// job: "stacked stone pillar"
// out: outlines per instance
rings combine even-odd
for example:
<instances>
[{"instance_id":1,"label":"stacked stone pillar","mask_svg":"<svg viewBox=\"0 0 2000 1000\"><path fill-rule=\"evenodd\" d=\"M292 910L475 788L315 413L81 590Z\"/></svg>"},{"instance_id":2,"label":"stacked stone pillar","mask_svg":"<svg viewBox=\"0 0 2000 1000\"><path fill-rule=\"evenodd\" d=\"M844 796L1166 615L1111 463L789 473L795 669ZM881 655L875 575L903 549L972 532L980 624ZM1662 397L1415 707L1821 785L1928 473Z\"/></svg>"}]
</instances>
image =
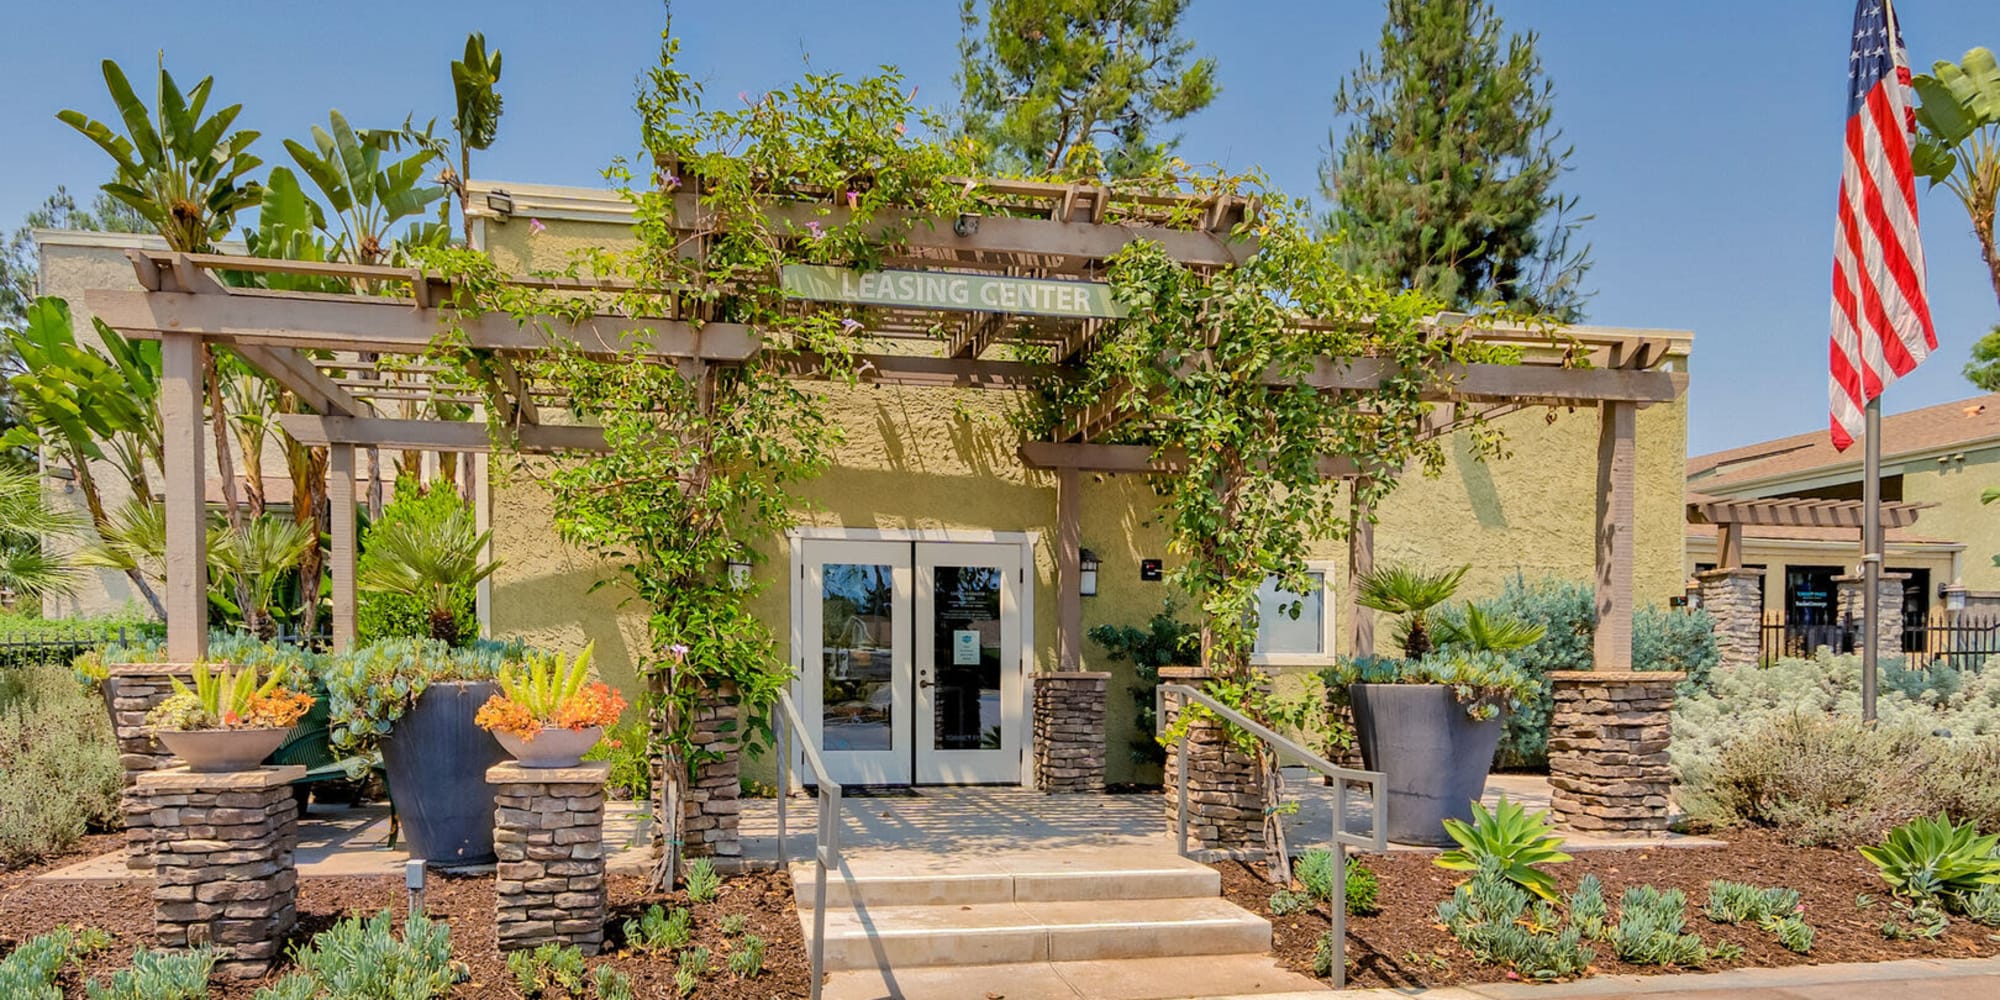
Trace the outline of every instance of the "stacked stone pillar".
<instances>
[{"instance_id":1,"label":"stacked stone pillar","mask_svg":"<svg viewBox=\"0 0 2000 1000\"><path fill-rule=\"evenodd\" d=\"M1059 794L1102 792L1105 787L1106 745L1106 702L1109 674L1104 672L1062 671L1033 675L1033 696L1032 770L1035 787L1046 793Z\"/></svg>"},{"instance_id":2,"label":"stacked stone pillar","mask_svg":"<svg viewBox=\"0 0 2000 1000\"><path fill-rule=\"evenodd\" d=\"M512 761L490 767L485 780L495 787L496 921L498 946L502 951L529 950L546 943L573 945L586 955L595 955L602 945L607 906L603 833L605 781L610 768L607 762L586 762L573 768L529 768Z\"/></svg>"},{"instance_id":3,"label":"stacked stone pillar","mask_svg":"<svg viewBox=\"0 0 2000 1000\"><path fill-rule=\"evenodd\" d=\"M1188 772L1188 847L1197 851L1246 856L1262 849L1265 795L1255 756L1239 747L1225 724L1211 717L1194 721L1180 746L1168 746L1164 780L1166 816L1170 832L1177 830L1179 807L1179 773L1184 761ZM1199 688L1211 674L1197 667L1164 667L1159 670L1162 681ZM1182 710L1181 699L1169 694L1162 697L1162 729L1173 728Z\"/></svg>"},{"instance_id":4,"label":"stacked stone pillar","mask_svg":"<svg viewBox=\"0 0 2000 1000\"><path fill-rule=\"evenodd\" d=\"M1718 648L1719 665L1725 668L1757 665L1761 657L1763 570L1731 568L1706 571L1696 574L1702 608L1711 617Z\"/></svg>"},{"instance_id":5,"label":"stacked stone pillar","mask_svg":"<svg viewBox=\"0 0 2000 1000\"><path fill-rule=\"evenodd\" d=\"M1884 659L1903 656L1903 605L1904 585L1911 575L1884 571L1878 575L1877 656ZM1866 587L1864 575L1856 574L1836 578L1836 616L1839 621L1853 625L1857 645L1864 640L1865 599Z\"/></svg>"},{"instance_id":6,"label":"stacked stone pillar","mask_svg":"<svg viewBox=\"0 0 2000 1000\"><path fill-rule=\"evenodd\" d=\"M682 831L684 857L740 858L742 851L739 831L741 800L739 709L737 693L733 684L705 691L696 704L691 743L705 758L694 765L682 797ZM649 718L652 738L657 746L667 729L663 709L655 708ZM664 827L659 821L657 794L653 803L652 846L656 853L664 847ZM654 789L660 787L664 777L664 760L655 754L649 764ZM656 681L653 690L657 696L664 690Z\"/></svg>"},{"instance_id":7,"label":"stacked stone pillar","mask_svg":"<svg viewBox=\"0 0 2000 1000\"><path fill-rule=\"evenodd\" d=\"M1676 685L1686 676L1680 672L1601 671L1553 671L1554 700L1548 740L1552 811L1557 822L1575 831L1610 834L1655 835L1666 833L1669 821L1671 710Z\"/></svg>"},{"instance_id":8,"label":"stacked stone pillar","mask_svg":"<svg viewBox=\"0 0 2000 1000\"><path fill-rule=\"evenodd\" d=\"M133 788L140 775L170 766L176 760L145 726L146 715L172 692L171 680L178 678L185 683L191 680L188 664L118 664L109 667L103 687L124 775L123 803L127 821L127 867L138 872L152 870L150 808L135 798Z\"/></svg>"},{"instance_id":9,"label":"stacked stone pillar","mask_svg":"<svg viewBox=\"0 0 2000 1000\"><path fill-rule=\"evenodd\" d=\"M129 795L149 810L154 886L155 934L159 947L178 949L210 944L216 952L215 974L228 978L255 979L268 974L296 920L296 875L297 806L289 784L305 775L303 766L269 766L241 772L195 774L182 767L140 773Z\"/></svg>"}]
</instances>

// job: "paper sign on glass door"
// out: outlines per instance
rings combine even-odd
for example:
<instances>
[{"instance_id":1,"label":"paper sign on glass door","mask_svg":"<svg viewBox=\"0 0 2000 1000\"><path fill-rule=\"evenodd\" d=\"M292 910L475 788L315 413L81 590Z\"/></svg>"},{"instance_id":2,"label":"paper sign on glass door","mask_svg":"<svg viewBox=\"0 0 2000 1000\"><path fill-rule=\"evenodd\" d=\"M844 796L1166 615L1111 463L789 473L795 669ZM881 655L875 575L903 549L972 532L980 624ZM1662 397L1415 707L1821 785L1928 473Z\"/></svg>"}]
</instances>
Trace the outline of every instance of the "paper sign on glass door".
<instances>
[{"instance_id":1,"label":"paper sign on glass door","mask_svg":"<svg viewBox=\"0 0 2000 1000\"><path fill-rule=\"evenodd\" d=\"M953 666L976 666L980 664L980 637L978 631L961 629L953 631Z\"/></svg>"}]
</instances>

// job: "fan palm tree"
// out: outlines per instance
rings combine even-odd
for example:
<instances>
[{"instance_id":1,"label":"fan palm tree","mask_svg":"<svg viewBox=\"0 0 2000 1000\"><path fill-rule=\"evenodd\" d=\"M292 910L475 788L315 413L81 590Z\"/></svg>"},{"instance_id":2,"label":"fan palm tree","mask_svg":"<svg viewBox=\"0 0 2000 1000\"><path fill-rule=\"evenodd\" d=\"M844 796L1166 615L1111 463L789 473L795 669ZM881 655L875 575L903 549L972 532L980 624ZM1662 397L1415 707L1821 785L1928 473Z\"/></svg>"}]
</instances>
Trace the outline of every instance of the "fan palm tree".
<instances>
[{"instance_id":1,"label":"fan palm tree","mask_svg":"<svg viewBox=\"0 0 2000 1000\"><path fill-rule=\"evenodd\" d=\"M412 596L426 604L432 637L452 644L460 639L455 612L455 593L490 576L499 567L498 561L482 562L483 553L491 537L491 531L479 532L469 511L459 508L440 518L414 518L380 522L368 535L368 553L356 577L361 589Z\"/></svg>"},{"instance_id":2,"label":"fan palm tree","mask_svg":"<svg viewBox=\"0 0 2000 1000\"><path fill-rule=\"evenodd\" d=\"M277 635L277 620L270 609L278 587L288 573L298 565L307 548L317 543L317 533L291 519L267 515L248 520L240 533L232 530L221 531L211 550L211 566L222 571L212 581L212 587L225 577L234 583L234 592L248 603L239 609L245 629L268 641Z\"/></svg>"},{"instance_id":3,"label":"fan palm tree","mask_svg":"<svg viewBox=\"0 0 2000 1000\"><path fill-rule=\"evenodd\" d=\"M1470 566L1434 573L1396 564L1365 574L1357 582L1356 600L1361 606L1382 612L1404 616L1405 635L1402 640L1405 656L1413 658L1422 656L1432 648L1427 618L1432 609L1452 596Z\"/></svg>"},{"instance_id":4,"label":"fan palm tree","mask_svg":"<svg viewBox=\"0 0 2000 1000\"><path fill-rule=\"evenodd\" d=\"M13 598L39 601L46 596L73 597L77 582L74 562L58 553L50 551L45 542L52 538L74 536L81 531L84 521L72 514L51 508L44 499L40 475L32 470L0 468L0 588L10 592Z\"/></svg>"},{"instance_id":5,"label":"fan palm tree","mask_svg":"<svg viewBox=\"0 0 2000 1000\"><path fill-rule=\"evenodd\" d=\"M86 546L77 554L76 561L81 565L113 569L150 582L157 587L164 585L166 538L166 525L163 505L135 498L108 513L97 529L99 540Z\"/></svg>"},{"instance_id":6,"label":"fan palm tree","mask_svg":"<svg viewBox=\"0 0 2000 1000\"><path fill-rule=\"evenodd\" d=\"M1468 604L1462 621L1441 620L1436 629L1435 641L1439 645L1462 646L1475 651L1504 653L1523 649L1540 641L1547 633L1544 625L1495 613L1490 614L1476 604Z\"/></svg>"}]
</instances>

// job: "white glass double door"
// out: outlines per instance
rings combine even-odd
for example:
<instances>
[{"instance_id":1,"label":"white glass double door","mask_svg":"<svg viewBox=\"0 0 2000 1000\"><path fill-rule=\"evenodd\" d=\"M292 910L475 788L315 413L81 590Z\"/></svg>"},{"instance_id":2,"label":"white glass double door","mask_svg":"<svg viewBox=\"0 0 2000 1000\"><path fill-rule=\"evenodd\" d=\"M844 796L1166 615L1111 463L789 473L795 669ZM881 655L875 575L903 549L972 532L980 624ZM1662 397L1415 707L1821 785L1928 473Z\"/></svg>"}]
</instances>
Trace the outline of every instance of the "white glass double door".
<instances>
[{"instance_id":1,"label":"white glass double door","mask_svg":"<svg viewBox=\"0 0 2000 1000\"><path fill-rule=\"evenodd\" d=\"M801 711L833 778L845 784L962 784L1017 783L1021 778L1023 730L1023 546L1009 543L808 539L800 539L802 562L795 599Z\"/></svg>"}]
</instances>

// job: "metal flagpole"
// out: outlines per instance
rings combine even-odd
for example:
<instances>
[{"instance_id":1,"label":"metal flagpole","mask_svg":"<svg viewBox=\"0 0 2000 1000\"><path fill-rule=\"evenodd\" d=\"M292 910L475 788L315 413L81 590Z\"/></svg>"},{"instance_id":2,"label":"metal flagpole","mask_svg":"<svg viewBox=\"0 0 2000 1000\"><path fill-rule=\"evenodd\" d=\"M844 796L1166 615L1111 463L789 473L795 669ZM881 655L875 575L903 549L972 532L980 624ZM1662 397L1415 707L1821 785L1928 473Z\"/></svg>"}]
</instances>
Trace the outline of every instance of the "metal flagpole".
<instances>
[{"instance_id":1,"label":"metal flagpole","mask_svg":"<svg viewBox=\"0 0 2000 1000\"><path fill-rule=\"evenodd\" d=\"M1879 612L1879 587L1883 544L1880 513L1881 495L1880 472L1880 450L1881 404L1879 395L1866 403L1864 414L1864 435L1862 565L1863 586L1862 715L1864 723L1872 723L1876 718Z\"/></svg>"}]
</instances>

